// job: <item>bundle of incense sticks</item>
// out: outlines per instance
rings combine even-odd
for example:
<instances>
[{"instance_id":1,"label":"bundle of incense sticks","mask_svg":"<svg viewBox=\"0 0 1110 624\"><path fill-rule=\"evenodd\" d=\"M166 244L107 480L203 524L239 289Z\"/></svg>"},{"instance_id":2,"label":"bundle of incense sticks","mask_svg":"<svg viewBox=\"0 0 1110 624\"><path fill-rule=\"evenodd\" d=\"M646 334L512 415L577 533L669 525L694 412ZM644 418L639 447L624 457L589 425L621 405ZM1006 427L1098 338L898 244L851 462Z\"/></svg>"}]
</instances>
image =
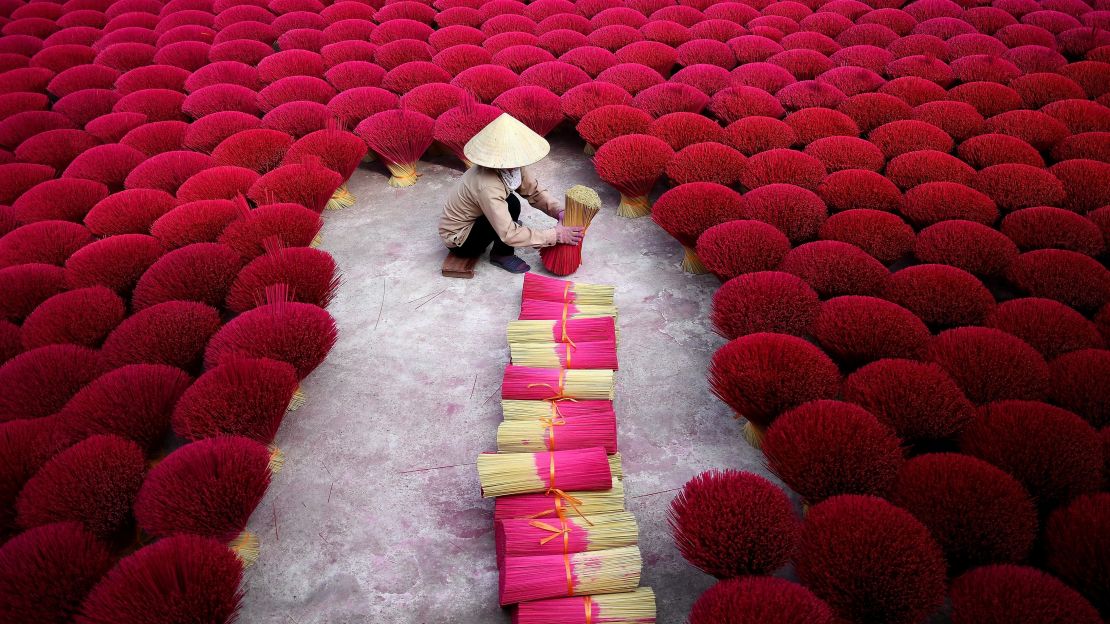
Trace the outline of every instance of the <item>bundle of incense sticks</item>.
<instances>
[{"instance_id":1,"label":"bundle of incense sticks","mask_svg":"<svg viewBox=\"0 0 1110 624\"><path fill-rule=\"evenodd\" d=\"M574 343L552 342L543 343L537 342L510 343L511 360L514 365L541 368L558 368L579 370L594 369L618 369L615 341Z\"/></svg>"},{"instance_id":2,"label":"bundle of incense sticks","mask_svg":"<svg viewBox=\"0 0 1110 624\"><path fill-rule=\"evenodd\" d=\"M574 418L586 416L599 416L615 421L615 414L612 401L590 400L545 401L529 400L502 400L502 407L505 420L538 420L544 418L559 416L566 418Z\"/></svg>"},{"instance_id":3,"label":"bundle of incense sticks","mask_svg":"<svg viewBox=\"0 0 1110 624\"><path fill-rule=\"evenodd\" d=\"M558 597L627 592L639 584L642 563L639 549L636 545L604 550L550 555L506 557L500 569L499 579L500 601L502 606L524 601Z\"/></svg>"},{"instance_id":4,"label":"bundle of incense sticks","mask_svg":"<svg viewBox=\"0 0 1110 624\"><path fill-rule=\"evenodd\" d=\"M616 318L617 314L616 306L610 305L583 304L533 299L523 299L521 305L520 320L564 320L609 317Z\"/></svg>"},{"instance_id":5,"label":"bundle of incense sticks","mask_svg":"<svg viewBox=\"0 0 1110 624\"><path fill-rule=\"evenodd\" d=\"M510 519L497 522L495 528L495 542L499 561L508 556L529 556L594 551L636 545L638 540L638 530L635 517L626 511L587 517L570 517L546 519Z\"/></svg>"},{"instance_id":6,"label":"bundle of incense sticks","mask_svg":"<svg viewBox=\"0 0 1110 624\"><path fill-rule=\"evenodd\" d=\"M598 317L594 318L569 318L565 321L561 320L523 320L511 321L508 326L507 335L509 343L534 342L556 342L571 343L616 341L617 335L616 325L613 317Z\"/></svg>"},{"instance_id":7,"label":"bundle of incense sticks","mask_svg":"<svg viewBox=\"0 0 1110 624\"><path fill-rule=\"evenodd\" d=\"M561 302L570 302L587 305L614 305L614 286L579 283L538 275L534 273L525 273L522 300L539 300Z\"/></svg>"},{"instance_id":8,"label":"bundle of incense sticks","mask_svg":"<svg viewBox=\"0 0 1110 624\"><path fill-rule=\"evenodd\" d=\"M573 417L566 417L556 412L547 416L532 420L505 420L499 426L497 432L497 443L499 452L520 453L602 447L609 453L615 453L617 449L617 433L615 417L596 415Z\"/></svg>"},{"instance_id":9,"label":"bundle of incense sticks","mask_svg":"<svg viewBox=\"0 0 1110 624\"><path fill-rule=\"evenodd\" d=\"M502 392L502 399L531 400L584 399L603 400L612 400L614 389L614 371L594 369L584 370L573 370L530 367L507 365L503 379Z\"/></svg>"},{"instance_id":10,"label":"bundle of incense sticks","mask_svg":"<svg viewBox=\"0 0 1110 624\"><path fill-rule=\"evenodd\" d=\"M560 490L604 490L612 487L613 474L605 449L601 447L532 453L484 453L478 456L477 467L483 497L489 497Z\"/></svg>"},{"instance_id":11,"label":"bundle of incense sticks","mask_svg":"<svg viewBox=\"0 0 1110 624\"><path fill-rule=\"evenodd\" d=\"M495 499L494 516L495 521L513 518L555 518L564 515L573 514L588 517L596 515L624 511L625 506L623 481L614 478L612 489L597 491L570 491L558 493L527 494L499 497Z\"/></svg>"},{"instance_id":12,"label":"bundle of incense sticks","mask_svg":"<svg viewBox=\"0 0 1110 624\"><path fill-rule=\"evenodd\" d=\"M562 276L570 275L578 269L582 261L582 251L589 225L602 207L601 199L595 190L581 185L577 185L567 190L565 197L565 209L562 223L566 226L576 226L583 227L582 239L577 245L559 244L541 249L540 253L544 266L554 274Z\"/></svg>"},{"instance_id":13,"label":"bundle of incense sticks","mask_svg":"<svg viewBox=\"0 0 1110 624\"><path fill-rule=\"evenodd\" d=\"M656 620L655 596L651 588L641 587L629 592L565 598L558 598L520 603L513 616L512 624L653 624Z\"/></svg>"}]
</instances>

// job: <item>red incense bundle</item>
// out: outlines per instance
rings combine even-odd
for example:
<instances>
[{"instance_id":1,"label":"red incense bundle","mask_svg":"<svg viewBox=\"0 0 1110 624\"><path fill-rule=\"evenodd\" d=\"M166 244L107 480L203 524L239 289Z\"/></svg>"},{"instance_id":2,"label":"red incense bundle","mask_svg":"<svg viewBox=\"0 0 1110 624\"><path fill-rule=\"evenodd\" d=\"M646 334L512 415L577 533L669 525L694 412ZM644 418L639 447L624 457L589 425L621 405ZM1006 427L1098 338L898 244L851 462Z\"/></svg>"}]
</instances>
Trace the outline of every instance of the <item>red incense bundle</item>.
<instances>
[{"instance_id":1,"label":"red incense bundle","mask_svg":"<svg viewBox=\"0 0 1110 624\"><path fill-rule=\"evenodd\" d=\"M510 519L497 522L495 528L495 540L498 562L502 561L505 557L551 555L602 550L637 545L638 531L635 517L629 511L587 517L569 517L562 519Z\"/></svg>"},{"instance_id":2,"label":"red incense bundle","mask_svg":"<svg viewBox=\"0 0 1110 624\"><path fill-rule=\"evenodd\" d=\"M617 314L615 306L611 305L581 304L568 302L550 301L535 299L522 299L520 320L550 320L563 319L567 320L576 319L608 317L615 318Z\"/></svg>"},{"instance_id":3,"label":"red incense bundle","mask_svg":"<svg viewBox=\"0 0 1110 624\"><path fill-rule=\"evenodd\" d=\"M588 227L601 208L601 201L596 191L585 186L577 185L567 190L565 197L565 208L562 225L583 227L583 239L576 245L560 244L540 249L540 255L545 267L554 274L563 276L573 274L581 264L583 247Z\"/></svg>"},{"instance_id":4,"label":"red incense bundle","mask_svg":"<svg viewBox=\"0 0 1110 624\"><path fill-rule=\"evenodd\" d=\"M483 497L493 497L506 495L571 490L603 490L612 488L613 474L609 459L603 447L536 453L482 453L476 461Z\"/></svg>"},{"instance_id":5,"label":"red incense bundle","mask_svg":"<svg viewBox=\"0 0 1110 624\"><path fill-rule=\"evenodd\" d=\"M500 603L504 606L524 601L565 596L575 596L624 592L634 589L639 583L642 562L639 549L635 545L607 550L550 555L506 557L500 569L499 580Z\"/></svg>"},{"instance_id":6,"label":"red incense bundle","mask_svg":"<svg viewBox=\"0 0 1110 624\"><path fill-rule=\"evenodd\" d=\"M556 518L561 513L565 515L568 508L572 508L574 513L589 517L598 514L612 513L624 510L624 492L623 481L614 479L612 489L597 491L570 491L559 494L554 493L526 494L499 497L495 500L494 521L515 518Z\"/></svg>"},{"instance_id":7,"label":"red incense bundle","mask_svg":"<svg viewBox=\"0 0 1110 624\"><path fill-rule=\"evenodd\" d=\"M509 343L532 342L559 342L570 343L616 341L616 327L612 317L600 317L598 318L577 318L565 320L518 320L509 323L507 334Z\"/></svg>"},{"instance_id":8,"label":"red incense bundle","mask_svg":"<svg viewBox=\"0 0 1110 624\"><path fill-rule=\"evenodd\" d=\"M601 369L581 370L571 370L547 368L537 368L507 365L503 380L502 399L533 400L579 399L612 400L614 389L614 371Z\"/></svg>"},{"instance_id":9,"label":"red incense bundle","mask_svg":"<svg viewBox=\"0 0 1110 624\"><path fill-rule=\"evenodd\" d=\"M512 619L513 624L654 624L656 620L655 596L651 588L641 587L629 592L565 598L559 598L520 603Z\"/></svg>"},{"instance_id":10,"label":"red incense bundle","mask_svg":"<svg viewBox=\"0 0 1110 624\"><path fill-rule=\"evenodd\" d=\"M522 294L522 300L538 300L560 302L569 302L588 305L614 305L614 286L579 283L542 276L534 273L525 273Z\"/></svg>"},{"instance_id":11,"label":"red incense bundle","mask_svg":"<svg viewBox=\"0 0 1110 624\"><path fill-rule=\"evenodd\" d=\"M521 400L502 400L502 407L505 420L537 420L554 414L569 418L600 416L606 418L615 419L615 415L612 401L604 400L555 401Z\"/></svg>"},{"instance_id":12,"label":"red incense bundle","mask_svg":"<svg viewBox=\"0 0 1110 624\"><path fill-rule=\"evenodd\" d=\"M533 420L516 419L503 421L499 426L497 433L498 450L502 452L525 453L560 450L602 447L609 453L617 452L616 425L615 419L605 415L593 415L567 418L560 414L557 408L553 408L552 413L547 416Z\"/></svg>"},{"instance_id":13,"label":"red incense bundle","mask_svg":"<svg viewBox=\"0 0 1110 624\"><path fill-rule=\"evenodd\" d=\"M577 343L551 342L544 343L538 342L510 343L511 359L514 365L542 368L559 368L580 370L589 369L607 369L616 370L618 366L615 341Z\"/></svg>"}]
</instances>

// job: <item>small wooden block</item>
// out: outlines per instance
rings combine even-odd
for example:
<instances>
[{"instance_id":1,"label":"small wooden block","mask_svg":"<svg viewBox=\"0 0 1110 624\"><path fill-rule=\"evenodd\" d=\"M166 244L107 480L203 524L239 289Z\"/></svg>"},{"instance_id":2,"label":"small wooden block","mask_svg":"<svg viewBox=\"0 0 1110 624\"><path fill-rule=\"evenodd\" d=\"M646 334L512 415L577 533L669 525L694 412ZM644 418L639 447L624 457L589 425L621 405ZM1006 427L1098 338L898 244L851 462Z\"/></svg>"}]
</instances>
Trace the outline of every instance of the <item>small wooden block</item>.
<instances>
[{"instance_id":1,"label":"small wooden block","mask_svg":"<svg viewBox=\"0 0 1110 624\"><path fill-rule=\"evenodd\" d=\"M479 259L478 257L461 257L449 252L443 262L441 273L444 277L467 279L471 279L475 276L474 269Z\"/></svg>"}]
</instances>

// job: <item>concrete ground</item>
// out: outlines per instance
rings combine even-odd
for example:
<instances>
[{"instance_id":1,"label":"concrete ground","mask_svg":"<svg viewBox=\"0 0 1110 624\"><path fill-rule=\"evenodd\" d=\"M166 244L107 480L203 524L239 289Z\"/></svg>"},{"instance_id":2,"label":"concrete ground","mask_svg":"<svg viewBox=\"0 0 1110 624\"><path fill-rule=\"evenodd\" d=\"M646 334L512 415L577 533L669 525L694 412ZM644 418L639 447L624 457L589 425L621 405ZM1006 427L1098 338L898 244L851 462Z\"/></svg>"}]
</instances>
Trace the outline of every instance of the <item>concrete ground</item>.
<instances>
[{"instance_id":1,"label":"concrete ground","mask_svg":"<svg viewBox=\"0 0 1110 624\"><path fill-rule=\"evenodd\" d=\"M462 172L452 160L420 165L423 176L414 188L392 189L379 165L364 165L348 185L358 198L356 206L324 215L323 248L334 254L345 280L330 310L340 325L339 342L322 366L303 383L308 403L287 417L276 439L288 459L249 524L262 540L261 559L247 573L242 623L332 624L383 622L427 624L509 622L509 614L498 607L491 501L481 499L474 463L477 453L495 449L495 429L500 420L499 387L508 352L504 328L518 313L522 279L481 261L475 280L445 279L438 274L444 251L435 231L441 204ZM584 264L573 280L615 284L621 331L616 405L629 508L638 518L644 562L643 584L656 589L660 624L683 623L691 603L713 580L685 563L673 545L665 517L670 501L684 482L703 469L728 467L764 472L759 454L744 443L728 410L710 394L706 379L707 362L722 340L712 332L707 319L716 278L682 273L680 246L647 218L631 220L616 216L617 194L598 179L576 136L557 136L550 156L537 166L541 182L556 195L579 182L599 190L606 206L589 231ZM554 222L526 207L523 221L545 228ZM537 251L526 250L522 257L542 270Z\"/></svg>"}]
</instances>

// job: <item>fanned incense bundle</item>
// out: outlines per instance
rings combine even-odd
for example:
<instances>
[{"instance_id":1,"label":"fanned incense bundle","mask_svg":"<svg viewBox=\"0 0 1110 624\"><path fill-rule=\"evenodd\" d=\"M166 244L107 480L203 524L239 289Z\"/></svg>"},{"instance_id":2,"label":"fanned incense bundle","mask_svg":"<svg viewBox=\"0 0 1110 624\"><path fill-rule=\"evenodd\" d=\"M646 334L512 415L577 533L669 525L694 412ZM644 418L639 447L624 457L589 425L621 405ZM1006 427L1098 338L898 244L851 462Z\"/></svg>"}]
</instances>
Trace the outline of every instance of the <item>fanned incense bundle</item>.
<instances>
[{"instance_id":1,"label":"fanned incense bundle","mask_svg":"<svg viewBox=\"0 0 1110 624\"><path fill-rule=\"evenodd\" d=\"M587 369L618 369L615 341L606 342L585 342L576 344L559 342L538 342L510 343L511 361L516 365L542 368Z\"/></svg>"},{"instance_id":2,"label":"fanned incense bundle","mask_svg":"<svg viewBox=\"0 0 1110 624\"><path fill-rule=\"evenodd\" d=\"M602 490L611 488L615 474L619 480L620 470L619 455L612 464L603 447L534 453L483 453L476 459L483 498L517 494L548 492L557 493L566 490Z\"/></svg>"},{"instance_id":3,"label":"fanned incense bundle","mask_svg":"<svg viewBox=\"0 0 1110 624\"><path fill-rule=\"evenodd\" d=\"M573 503L573 513L589 516L624 511L624 483L618 479L614 479L612 489L597 491L569 491L560 496L551 493L527 494L499 497L495 499L494 521L512 518L555 518Z\"/></svg>"},{"instance_id":4,"label":"fanned incense bundle","mask_svg":"<svg viewBox=\"0 0 1110 624\"><path fill-rule=\"evenodd\" d=\"M502 399L534 400L577 399L612 400L615 383L613 370L574 370L539 368L507 365L503 380Z\"/></svg>"},{"instance_id":5,"label":"fanned incense bundle","mask_svg":"<svg viewBox=\"0 0 1110 624\"><path fill-rule=\"evenodd\" d=\"M585 237L592 220L600 210L602 205L599 195L595 190L581 185L576 185L566 191L563 225L583 227L582 239L577 245L559 244L549 247L541 248L540 253L544 266L554 274L563 276L573 274L581 264Z\"/></svg>"},{"instance_id":6,"label":"fanned incense bundle","mask_svg":"<svg viewBox=\"0 0 1110 624\"><path fill-rule=\"evenodd\" d=\"M616 306L610 305L604 305L582 304L534 299L523 299L521 306L520 320L550 320L610 317L615 318L617 314Z\"/></svg>"},{"instance_id":7,"label":"fanned incense bundle","mask_svg":"<svg viewBox=\"0 0 1110 624\"><path fill-rule=\"evenodd\" d=\"M535 420L556 415L568 418L587 417L603 417L616 420L612 401L604 400L545 401L535 400L502 400L504 420Z\"/></svg>"},{"instance_id":8,"label":"fanned incense bundle","mask_svg":"<svg viewBox=\"0 0 1110 624\"><path fill-rule=\"evenodd\" d=\"M636 545L605 550L568 554L510 557L505 559L500 569L499 580L500 602L503 606L529 600L569 596L625 592L636 587L639 583L642 562L639 549Z\"/></svg>"},{"instance_id":9,"label":"fanned incense bundle","mask_svg":"<svg viewBox=\"0 0 1110 624\"><path fill-rule=\"evenodd\" d=\"M641 587L629 592L565 598L559 598L520 603L512 619L513 624L592 624L596 623L615 624L654 624L656 620L655 596L651 588Z\"/></svg>"},{"instance_id":10,"label":"fanned incense bundle","mask_svg":"<svg viewBox=\"0 0 1110 624\"><path fill-rule=\"evenodd\" d=\"M508 326L507 335L509 343L535 342L539 343L556 342L576 343L585 342L616 341L615 321L610 317L561 320L525 320L511 321Z\"/></svg>"},{"instance_id":11,"label":"fanned incense bundle","mask_svg":"<svg viewBox=\"0 0 1110 624\"><path fill-rule=\"evenodd\" d=\"M495 539L498 561L506 557L546 555L604 550L636 545L638 541L638 530L635 517L629 511L588 517L570 517L562 519L510 519L496 522Z\"/></svg>"},{"instance_id":12,"label":"fanned incense bundle","mask_svg":"<svg viewBox=\"0 0 1110 624\"><path fill-rule=\"evenodd\" d=\"M522 300L538 300L560 302L571 302L582 305L603 305L610 306L614 305L614 287L610 285L601 285L572 282L543 276L532 273L525 273L522 295Z\"/></svg>"},{"instance_id":13,"label":"fanned incense bundle","mask_svg":"<svg viewBox=\"0 0 1110 624\"><path fill-rule=\"evenodd\" d=\"M499 452L526 453L580 448L603 447L609 453L616 453L617 447L615 415L595 415L566 418L557 407L544 417L532 420L506 420L499 425L497 432L497 443Z\"/></svg>"}]
</instances>

